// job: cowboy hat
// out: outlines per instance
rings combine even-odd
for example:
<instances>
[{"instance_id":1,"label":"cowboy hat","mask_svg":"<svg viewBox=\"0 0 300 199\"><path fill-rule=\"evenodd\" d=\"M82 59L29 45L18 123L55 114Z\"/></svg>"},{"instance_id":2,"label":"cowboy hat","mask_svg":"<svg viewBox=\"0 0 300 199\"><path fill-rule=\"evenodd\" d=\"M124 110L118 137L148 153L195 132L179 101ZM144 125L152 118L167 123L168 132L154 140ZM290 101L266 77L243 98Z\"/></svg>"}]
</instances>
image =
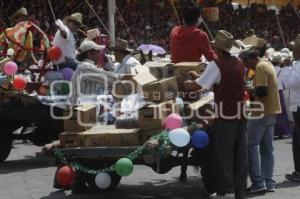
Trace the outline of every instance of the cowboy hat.
<instances>
[{"instance_id":1,"label":"cowboy hat","mask_svg":"<svg viewBox=\"0 0 300 199\"><path fill-rule=\"evenodd\" d=\"M84 26L82 22L82 19L83 17L81 13L77 12L78 13L74 13L69 16L66 17L62 20L66 23L68 21L73 21L79 24L80 24L81 28L82 27Z\"/></svg>"},{"instance_id":2,"label":"cowboy hat","mask_svg":"<svg viewBox=\"0 0 300 199\"><path fill-rule=\"evenodd\" d=\"M88 40L86 40L82 42L79 48L79 52L82 53L83 53L93 50L99 51L104 49L105 47L106 46L96 44L95 42Z\"/></svg>"},{"instance_id":3,"label":"cowboy hat","mask_svg":"<svg viewBox=\"0 0 300 199\"><path fill-rule=\"evenodd\" d=\"M277 63L281 63L283 60L283 58L281 52L274 52L271 58L271 62Z\"/></svg>"},{"instance_id":4,"label":"cowboy hat","mask_svg":"<svg viewBox=\"0 0 300 199\"><path fill-rule=\"evenodd\" d=\"M110 49L117 51L122 51L133 52L134 50L129 48L128 41L123 39L118 39L117 38L115 47L113 47Z\"/></svg>"},{"instance_id":5,"label":"cowboy hat","mask_svg":"<svg viewBox=\"0 0 300 199\"><path fill-rule=\"evenodd\" d=\"M28 13L26 8L24 7L23 7L19 9L10 17L12 21L14 18L15 20L15 18L20 16L27 17L28 17Z\"/></svg>"},{"instance_id":6,"label":"cowboy hat","mask_svg":"<svg viewBox=\"0 0 300 199\"><path fill-rule=\"evenodd\" d=\"M263 48L267 43L267 41L263 39L258 37L255 35L248 37L243 40L243 43L246 45L250 45L257 48Z\"/></svg>"},{"instance_id":7,"label":"cowboy hat","mask_svg":"<svg viewBox=\"0 0 300 199\"><path fill-rule=\"evenodd\" d=\"M100 36L100 32L98 28L94 28L96 29L91 29L87 31L87 38L85 39L89 40L92 40Z\"/></svg>"},{"instance_id":8,"label":"cowboy hat","mask_svg":"<svg viewBox=\"0 0 300 199\"><path fill-rule=\"evenodd\" d=\"M215 40L211 43L215 46L214 47L224 51L228 53L230 53L230 52L232 48L234 43L234 39L232 34L224 30L219 30L216 35Z\"/></svg>"}]
</instances>

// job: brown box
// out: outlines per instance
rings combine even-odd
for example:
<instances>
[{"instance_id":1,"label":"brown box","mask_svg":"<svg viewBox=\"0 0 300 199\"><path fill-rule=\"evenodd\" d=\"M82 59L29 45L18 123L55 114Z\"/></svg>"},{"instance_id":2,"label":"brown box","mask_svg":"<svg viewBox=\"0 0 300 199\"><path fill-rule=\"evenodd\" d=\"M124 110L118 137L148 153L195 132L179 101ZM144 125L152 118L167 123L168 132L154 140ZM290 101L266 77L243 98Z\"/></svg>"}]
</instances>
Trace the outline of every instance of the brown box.
<instances>
[{"instance_id":1,"label":"brown box","mask_svg":"<svg viewBox=\"0 0 300 199\"><path fill-rule=\"evenodd\" d=\"M141 143L145 143L147 141L153 136L161 132L163 129L156 129L150 130L144 129L146 130L141 130L140 135L140 137Z\"/></svg>"},{"instance_id":2,"label":"brown box","mask_svg":"<svg viewBox=\"0 0 300 199\"><path fill-rule=\"evenodd\" d=\"M163 129L164 121L166 117L172 113L179 113L180 111L178 106L172 101L162 103L149 105L140 109L139 112L139 121L140 129L143 130L148 129L146 130L153 129Z\"/></svg>"},{"instance_id":3,"label":"brown box","mask_svg":"<svg viewBox=\"0 0 300 199\"><path fill-rule=\"evenodd\" d=\"M167 101L172 100L177 96L178 92L178 87L177 82L175 77L171 77L173 78L169 78L158 81L145 85L142 87L143 91L144 100L158 103Z\"/></svg>"},{"instance_id":4,"label":"brown box","mask_svg":"<svg viewBox=\"0 0 300 199\"><path fill-rule=\"evenodd\" d=\"M64 120L64 130L67 132L81 132L89 129L96 124L97 120L96 105L86 104L88 105L83 105L75 107L71 113L70 110L65 111L64 114L65 117L72 116L68 119Z\"/></svg>"},{"instance_id":5,"label":"brown box","mask_svg":"<svg viewBox=\"0 0 300 199\"><path fill-rule=\"evenodd\" d=\"M81 147L81 138L80 133L64 132L62 133L61 133L59 137L60 139L60 146L63 148L70 148Z\"/></svg>"},{"instance_id":6,"label":"brown box","mask_svg":"<svg viewBox=\"0 0 300 199\"><path fill-rule=\"evenodd\" d=\"M187 74L191 71L195 71L199 74L203 73L203 72L205 69L206 65L205 63L197 62L180 62L182 63L178 63L173 66L174 75L177 79L178 85L178 87L180 91L184 91L184 89L183 82L190 79L189 75Z\"/></svg>"},{"instance_id":7,"label":"brown box","mask_svg":"<svg viewBox=\"0 0 300 199\"><path fill-rule=\"evenodd\" d=\"M204 96L199 100L195 102L188 105L186 111L187 115L191 117L190 120L192 122L200 123L201 124L206 125L212 121L210 120L214 120L215 117L213 113L214 113L213 108L211 105L211 101L212 103L214 99L213 95L207 95L205 96Z\"/></svg>"},{"instance_id":8,"label":"brown box","mask_svg":"<svg viewBox=\"0 0 300 199\"><path fill-rule=\"evenodd\" d=\"M172 70L173 66L173 64L168 62L159 62L149 61L151 62L146 62L144 65L150 68L150 73L154 76L159 80L173 76Z\"/></svg>"},{"instance_id":9,"label":"brown box","mask_svg":"<svg viewBox=\"0 0 300 199\"><path fill-rule=\"evenodd\" d=\"M83 148L84 147L100 147L119 146L139 146L140 144L139 133L140 129L117 129L113 126L109 126L105 127L101 126L97 126L80 134Z\"/></svg>"}]
</instances>

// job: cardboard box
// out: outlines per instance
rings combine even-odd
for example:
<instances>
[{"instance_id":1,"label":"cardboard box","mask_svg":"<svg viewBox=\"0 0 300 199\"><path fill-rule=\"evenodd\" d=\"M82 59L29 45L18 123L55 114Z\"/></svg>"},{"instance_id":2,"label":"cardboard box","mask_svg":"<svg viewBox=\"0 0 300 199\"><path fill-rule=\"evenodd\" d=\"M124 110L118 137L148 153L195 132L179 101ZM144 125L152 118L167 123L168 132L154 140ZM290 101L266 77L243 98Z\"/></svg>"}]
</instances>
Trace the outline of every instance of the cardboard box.
<instances>
[{"instance_id":1,"label":"cardboard box","mask_svg":"<svg viewBox=\"0 0 300 199\"><path fill-rule=\"evenodd\" d=\"M140 133L140 137L141 143L145 143L146 142L153 136L161 132L163 129L156 129L150 130L144 129L146 130L141 130Z\"/></svg>"},{"instance_id":2,"label":"cardboard box","mask_svg":"<svg viewBox=\"0 0 300 199\"><path fill-rule=\"evenodd\" d=\"M81 132L87 130L91 128L96 124L97 120L97 114L96 105L86 104L88 105L83 105L75 107L72 111L70 110L65 111L64 114L65 117L71 117L68 119L64 120L64 130L67 132Z\"/></svg>"},{"instance_id":3,"label":"cardboard box","mask_svg":"<svg viewBox=\"0 0 300 199\"><path fill-rule=\"evenodd\" d=\"M184 89L183 82L187 80L191 79L188 74L191 71L195 71L199 74L203 73L206 67L206 64L199 62L180 62L182 63L178 63L173 66L174 75L177 79L178 85L178 87L180 91L184 91Z\"/></svg>"},{"instance_id":4,"label":"cardboard box","mask_svg":"<svg viewBox=\"0 0 300 199\"><path fill-rule=\"evenodd\" d=\"M171 77L173 78L169 78L158 81L145 85L142 87L143 91L144 100L158 103L172 100L177 96L178 92L178 87L177 82L175 77Z\"/></svg>"},{"instance_id":5,"label":"cardboard box","mask_svg":"<svg viewBox=\"0 0 300 199\"><path fill-rule=\"evenodd\" d=\"M131 81L120 81L116 83L113 89L112 95L116 98L118 99L122 99L124 96L132 93L136 93L137 91L142 92L142 88L143 86L157 81L157 77L156 79L150 72L149 68L145 66L139 66L132 71L132 74L135 74Z\"/></svg>"},{"instance_id":6,"label":"cardboard box","mask_svg":"<svg viewBox=\"0 0 300 199\"><path fill-rule=\"evenodd\" d=\"M81 147L81 138L80 133L64 132L59 135L60 141L60 146L63 148L70 148Z\"/></svg>"},{"instance_id":7,"label":"cardboard box","mask_svg":"<svg viewBox=\"0 0 300 199\"><path fill-rule=\"evenodd\" d=\"M165 118L172 113L180 113L179 107L172 101L162 103L149 105L140 109L138 117L139 117L139 121L140 129L143 130L148 129L146 130L155 129L163 129L164 123Z\"/></svg>"},{"instance_id":8,"label":"cardboard box","mask_svg":"<svg viewBox=\"0 0 300 199\"><path fill-rule=\"evenodd\" d=\"M215 119L215 115L212 113L214 113L213 106L211 106L211 102L215 101L214 100L214 96L210 94L204 96L199 100L195 102L188 105L187 108L186 112L189 117L190 115L190 122L194 122L199 123L203 125L208 125L211 121Z\"/></svg>"},{"instance_id":9,"label":"cardboard box","mask_svg":"<svg viewBox=\"0 0 300 199\"><path fill-rule=\"evenodd\" d=\"M173 76L172 67L173 69L173 64L169 62L159 62L149 61L151 62L146 62L144 65L148 67L149 67L150 71L151 74L159 80L166 78L172 77Z\"/></svg>"},{"instance_id":10,"label":"cardboard box","mask_svg":"<svg viewBox=\"0 0 300 199\"><path fill-rule=\"evenodd\" d=\"M108 146L106 147L113 146L139 146L140 144L139 133L140 129L117 129L113 126L109 126L105 127L101 126L97 126L80 134L83 148L84 147L101 147Z\"/></svg>"}]
</instances>

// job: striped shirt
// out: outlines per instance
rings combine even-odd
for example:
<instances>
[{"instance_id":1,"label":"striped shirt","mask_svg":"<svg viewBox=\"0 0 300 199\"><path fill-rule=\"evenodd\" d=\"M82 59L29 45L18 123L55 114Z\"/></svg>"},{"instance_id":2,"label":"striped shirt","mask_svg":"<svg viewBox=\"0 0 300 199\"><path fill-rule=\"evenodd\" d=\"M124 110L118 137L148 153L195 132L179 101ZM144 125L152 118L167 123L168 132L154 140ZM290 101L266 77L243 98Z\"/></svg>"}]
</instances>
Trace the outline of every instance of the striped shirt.
<instances>
[{"instance_id":1,"label":"striped shirt","mask_svg":"<svg viewBox=\"0 0 300 199\"><path fill-rule=\"evenodd\" d=\"M107 71L102 70L104 69L97 68L93 61L87 59L82 62L80 62L76 70L73 75L72 79L72 83L71 104L75 105L80 103L80 99L96 99L97 95L109 94L112 90L113 83L119 79L120 79L120 75Z\"/></svg>"}]
</instances>

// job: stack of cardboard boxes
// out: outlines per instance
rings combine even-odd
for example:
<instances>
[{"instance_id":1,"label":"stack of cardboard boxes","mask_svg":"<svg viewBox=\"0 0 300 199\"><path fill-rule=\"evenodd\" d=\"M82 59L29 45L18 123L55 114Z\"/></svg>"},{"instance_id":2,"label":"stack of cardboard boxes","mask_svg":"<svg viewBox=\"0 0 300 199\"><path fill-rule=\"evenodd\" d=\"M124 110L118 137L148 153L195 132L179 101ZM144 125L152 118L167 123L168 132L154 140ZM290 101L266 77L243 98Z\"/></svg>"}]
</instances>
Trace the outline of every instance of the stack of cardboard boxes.
<instances>
[{"instance_id":1,"label":"stack of cardboard boxes","mask_svg":"<svg viewBox=\"0 0 300 199\"><path fill-rule=\"evenodd\" d=\"M83 105L74 108L73 110L66 110L64 114L66 118L64 121L64 128L65 132L60 135L60 143L61 147L65 148L84 147L98 147L121 146L136 146L140 145L140 138L139 129L116 129L114 125L103 126L97 125L97 110L95 105Z\"/></svg>"},{"instance_id":2,"label":"stack of cardboard boxes","mask_svg":"<svg viewBox=\"0 0 300 199\"><path fill-rule=\"evenodd\" d=\"M60 136L61 146L64 147L93 147L126 146L134 146L143 144L150 137L160 131L164 128L164 121L166 117L172 113L180 113L179 106L175 103L175 99L180 91L184 91L183 82L188 79L188 72L193 70L199 73L203 72L205 66L200 63L180 63L175 65L166 63L160 64L152 62L146 64L147 67L143 66L141 70L136 71L136 74L133 78L133 82L126 86L121 81L118 87L115 88L120 96L132 93L132 89L137 92L143 95L146 105L138 111L138 117L139 129L116 129L115 125L103 127L95 125L97 118L96 106L92 105L86 105L74 108L74 112L66 111L65 115L69 117L65 121L65 132ZM190 107L190 110L196 112L198 108L203 105L200 103L207 103L209 98ZM118 96L120 100L122 97Z\"/></svg>"}]
</instances>

